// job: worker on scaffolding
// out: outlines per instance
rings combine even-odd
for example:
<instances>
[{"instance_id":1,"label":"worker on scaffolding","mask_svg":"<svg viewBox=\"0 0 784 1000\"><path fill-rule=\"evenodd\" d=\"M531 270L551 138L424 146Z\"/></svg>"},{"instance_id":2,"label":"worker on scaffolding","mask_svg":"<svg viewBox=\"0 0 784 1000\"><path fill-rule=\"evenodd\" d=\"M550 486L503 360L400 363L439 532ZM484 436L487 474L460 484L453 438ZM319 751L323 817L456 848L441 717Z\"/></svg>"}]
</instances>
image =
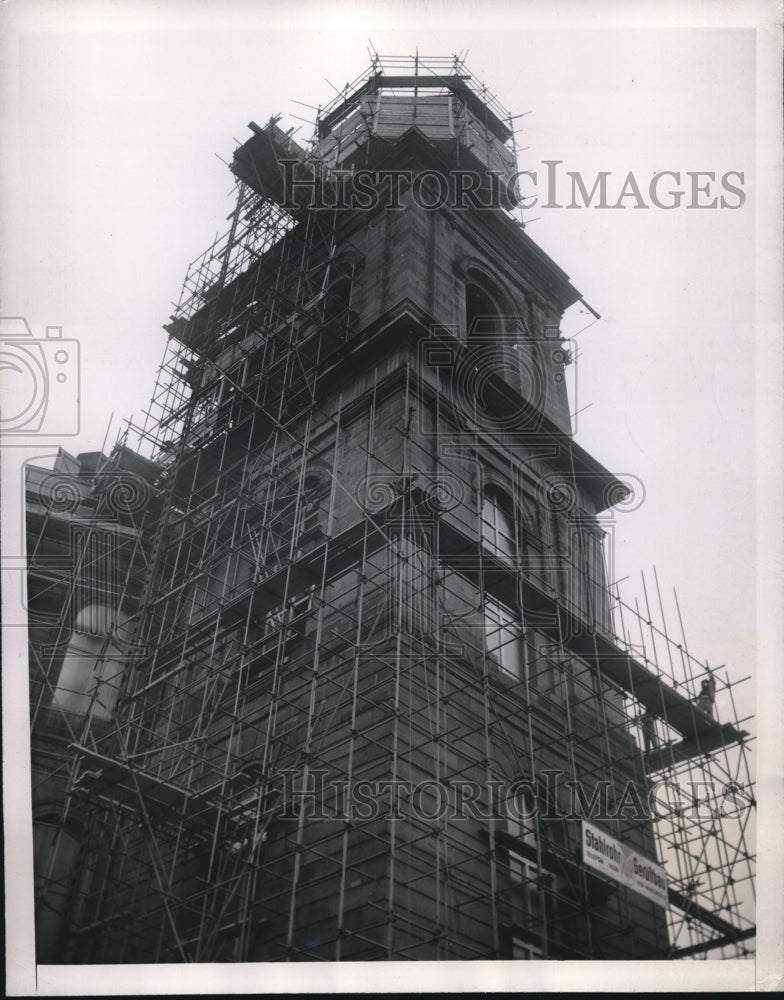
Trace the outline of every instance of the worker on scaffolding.
<instances>
[{"instance_id":1,"label":"worker on scaffolding","mask_svg":"<svg viewBox=\"0 0 784 1000\"><path fill-rule=\"evenodd\" d=\"M710 670L708 670L709 676L701 682L701 687L700 692L696 699L696 707L712 718L714 717L714 713L716 690L716 682Z\"/></svg>"},{"instance_id":2,"label":"worker on scaffolding","mask_svg":"<svg viewBox=\"0 0 784 1000\"><path fill-rule=\"evenodd\" d=\"M655 714L651 709L647 709L640 719L644 744L644 749L646 753L657 748L659 743L655 723Z\"/></svg>"}]
</instances>

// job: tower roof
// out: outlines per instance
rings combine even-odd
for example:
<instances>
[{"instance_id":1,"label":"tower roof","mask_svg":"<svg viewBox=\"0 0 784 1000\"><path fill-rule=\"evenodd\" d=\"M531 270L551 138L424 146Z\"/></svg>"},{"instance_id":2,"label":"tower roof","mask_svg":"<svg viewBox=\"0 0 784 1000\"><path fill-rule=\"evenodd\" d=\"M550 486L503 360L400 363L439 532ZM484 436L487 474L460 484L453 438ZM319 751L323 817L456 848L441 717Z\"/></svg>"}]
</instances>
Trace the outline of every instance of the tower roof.
<instances>
[{"instance_id":1,"label":"tower roof","mask_svg":"<svg viewBox=\"0 0 784 1000\"><path fill-rule=\"evenodd\" d=\"M346 86L326 105L318 108L315 131L307 150L294 141L290 133L279 128L275 117L262 129L251 123L255 135L235 151L232 169L236 175L260 193L276 198L280 181L280 162L293 158L306 176L328 176L331 170L345 171L365 167L370 149L396 143L414 130L458 166L471 169L489 180L490 173L498 178L501 207L512 208L518 201L515 179L516 157L511 114L484 85L474 80L458 56L423 58L417 56L404 59L376 56L372 65Z\"/></svg>"}]
</instances>

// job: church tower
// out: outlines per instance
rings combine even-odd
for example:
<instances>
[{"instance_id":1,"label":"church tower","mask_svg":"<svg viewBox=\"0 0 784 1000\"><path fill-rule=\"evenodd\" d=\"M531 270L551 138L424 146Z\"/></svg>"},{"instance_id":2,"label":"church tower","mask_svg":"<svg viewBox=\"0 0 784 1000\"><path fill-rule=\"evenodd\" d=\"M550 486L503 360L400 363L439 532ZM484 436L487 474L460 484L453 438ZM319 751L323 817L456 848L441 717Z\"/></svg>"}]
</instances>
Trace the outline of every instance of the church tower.
<instances>
[{"instance_id":1,"label":"church tower","mask_svg":"<svg viewBox=\"0 0 784 1000\"><path fill-rule=\"evenodd\" d=\"M236 202L229 229L188 272L147 422L122 443L142 456L150 500L122 609L127 652L113 675L97 672L79 700L74 663L53 670L54 708L95 718L71 745L69 843L82 843L58 932L60 962L664 958L673 954L671 910L704 921L702 938L742 939L741 931L670 879L647 804L656 774L743 739L617 639L604 563L601 515L628 497L628 487L579 446L572 433L566 385L570 356L560 319L582 296L515 218L517 167L511 117L455 60L380 60L318 115L316 136L306 149L273 118L235 150Z\"/></svg>"}]
</instances>

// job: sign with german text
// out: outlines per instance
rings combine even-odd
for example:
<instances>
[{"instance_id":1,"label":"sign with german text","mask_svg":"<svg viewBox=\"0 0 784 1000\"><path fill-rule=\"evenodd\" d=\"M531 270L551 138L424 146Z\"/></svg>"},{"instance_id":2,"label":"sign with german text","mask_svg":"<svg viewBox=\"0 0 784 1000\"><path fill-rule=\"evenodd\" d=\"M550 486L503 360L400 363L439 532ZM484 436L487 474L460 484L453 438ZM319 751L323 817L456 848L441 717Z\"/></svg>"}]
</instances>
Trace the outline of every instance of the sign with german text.
<instances>
[{"instance_id":1,"label":"sign with german text","mask_svg":"<svg viewBox=\"0 0 784 1000\"><path fill-rule=\"evenodd\" d=\"M609 877L646 897L664 908L668 908L668 890L666 873L663 867L640 854L586 821L582 821L583 863L605 877Z\"/></svg>"}]
</instances>

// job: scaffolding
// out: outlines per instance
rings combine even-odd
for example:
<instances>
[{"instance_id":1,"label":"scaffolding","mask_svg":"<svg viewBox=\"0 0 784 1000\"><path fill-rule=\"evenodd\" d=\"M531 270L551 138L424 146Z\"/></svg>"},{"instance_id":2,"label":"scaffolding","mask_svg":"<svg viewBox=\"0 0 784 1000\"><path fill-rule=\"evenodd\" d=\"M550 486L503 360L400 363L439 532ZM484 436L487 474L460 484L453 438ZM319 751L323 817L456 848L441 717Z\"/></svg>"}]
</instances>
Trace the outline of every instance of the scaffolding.
<instances>
[{"instance_id":1,"label":"scaffolding","mask_svg":"<svg viewBox=\"0 0 784 1000\"><path fill-rule=\"evenodd\" d=\"M57 669L68 654L69 604L58 587L61 639L37 651L33 740L57 732L63 746L42 782L61 776L64 806L48 823L54 846L36 880L39 905L61 915L59 960L83 962L525 958L741 957L749 954L753 933L753 853L749 846L754 784L729 672L711 671L669 634L658 579L642 610L608 590L599 552L582 520L578 473L543 491L524 456L476 412L458 434L453 402L418 370L408 343L391 343L380 356L360 337L352 294L365 262L348 212L289 210L240 178L229 230L189 267L150 407L90 480L84 496L103 498L131 453L147 461L145 507L129 524L116 605L129 608L121 656L106 654L117 633L107 632L97 658L105 663L79 716L57 705ZM583 864L576 787L627 805L597 819L607 833L667 869L667 909ZM410 87L403 62L374 56L371 70L319 111L315 140L323 140L385 75ZM426 62L436 87L480 104L501 123L510 117L483 88L471 88L459 57L440 64L415 57L415 78ZM519 484L505 518L491 519L483 500L492 481ZM512 810L499 790L517 789L527 808ZM255 135L282 142L276 119ZM528 509L522 500L529 479L540 505ZM52 506L33 530L50 536Z\"/></svg>"}]
</instances>

